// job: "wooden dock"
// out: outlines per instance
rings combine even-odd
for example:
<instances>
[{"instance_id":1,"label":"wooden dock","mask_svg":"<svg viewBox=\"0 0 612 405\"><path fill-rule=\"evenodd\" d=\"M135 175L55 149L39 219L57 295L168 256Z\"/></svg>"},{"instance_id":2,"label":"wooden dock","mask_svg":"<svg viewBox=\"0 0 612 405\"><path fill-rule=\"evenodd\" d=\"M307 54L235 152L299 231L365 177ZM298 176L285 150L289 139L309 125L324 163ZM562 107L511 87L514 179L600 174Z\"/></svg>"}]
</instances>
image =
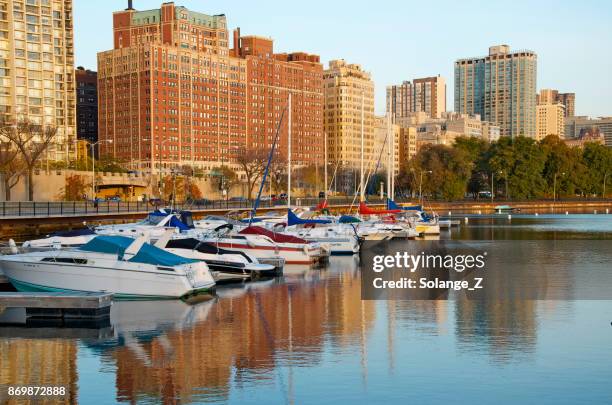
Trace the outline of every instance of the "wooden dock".
<instances>
[{"instance_id":1,"label":"wooden dock","mask_svg":"<svg viewBox=\"0 0 612 405\"><path fill-rule=\"evenodd\" d=\"M113 295L109 293L74 293L52 292L2 292L0 295L0 308L21 308L25 309L25 315L27 319L56 319L91 320L109 318Z\"/></svg>"}]
</instances>

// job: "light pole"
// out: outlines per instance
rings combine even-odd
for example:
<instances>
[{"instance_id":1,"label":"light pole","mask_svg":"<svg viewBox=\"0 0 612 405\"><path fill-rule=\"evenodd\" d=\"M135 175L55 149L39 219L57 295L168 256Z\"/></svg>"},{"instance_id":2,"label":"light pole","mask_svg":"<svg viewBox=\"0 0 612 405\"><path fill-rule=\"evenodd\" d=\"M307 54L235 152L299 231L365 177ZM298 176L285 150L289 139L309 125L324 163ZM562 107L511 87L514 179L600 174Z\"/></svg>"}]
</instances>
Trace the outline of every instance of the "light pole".
<instances>
[{"instance_id":1,"label":"light pole","mask_svg":"<svg viewBox=\"0 0 612 405\"><path fill-rule=\"evenodd\" d=\"M430 173L428 174L434 173L430 170L425 171L421 170L420 173L419 192L419 198L421 206L423 202L422 195L422 185L423 173Z\"/></svg>"},{"instance_id":2,"label":"light pole","mask_svg":"<svg viewBox=\"0 0 612 405\"><path fill-rule=\"evenodd\" d=\"M491 200L493 203L495 193L494 184L494 172L491 172ZM503 174L503 171L499 171L498 174Z\"/></svg>"},{"instance_id":3,"label":"light pole","mask_svg":"<svg viewBox=\"0 0 612 405\"><path fill-rule=\"evenodd\" d=\"M558 174L556 171L554 175L553 188L553 202L557 201L556 200L556 179ZM563 173L562 171L561 175L565 175L564 171Z\"/></svg>"},{"instance_id":4,"label":"light pole","mask_svg":"<svg viewBox=\"0 0 612 405\"><path fill-rule=\"evenodd\" d=\"M166 142L170 140L170 138L167 138L159 141L159 167L158 178L159 176L158 183L158 196L161 200L162 196L161 188L162 186L162 152L163 146Z\"/></svg>"},{"instance_id":5,"label":"light pole","mask_svg":"<svg viewBox=\"0 0 612 405\"><path fill-rule=\"evenodd\" d=\"M602 198L605 198L606 196L606 182L607 176L609 173L610 172L606 172L604 175L603 184L603 189Z\"/></svg>"},{"instance_id":6,"label":"light pole","mask_svg":"<svg viewBox=\"0 0 612 405\"><path fill-rule=\"evenodd\" d=\"M95 179L95 146L102 142L108 143L112 143L114 141L110 139L107 140L100 140L96 142L92 143L88 143L91 149L92 159L92 200L96 200Z\"/></svg>"}]
</instances>

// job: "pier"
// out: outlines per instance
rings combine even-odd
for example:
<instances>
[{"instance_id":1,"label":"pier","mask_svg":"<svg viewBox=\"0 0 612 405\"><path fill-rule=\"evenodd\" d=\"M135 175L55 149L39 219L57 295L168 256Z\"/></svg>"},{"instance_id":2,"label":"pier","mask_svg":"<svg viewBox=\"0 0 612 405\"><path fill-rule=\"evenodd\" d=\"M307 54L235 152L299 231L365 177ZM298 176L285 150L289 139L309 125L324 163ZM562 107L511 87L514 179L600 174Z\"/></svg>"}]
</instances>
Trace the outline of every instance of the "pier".
<instances>
[{"instance_id":1,"label":"pier","mask_svg":"<svg viewBox=\"0 0 612 405\"><path fill-rule=\"evenodd\" d=\"M107 293L98 293L76 292L72 293L56 292L1 292L0 297L0 323L22 323L24 319L17 319L24 316L23 310L25 310L25 322L31 319L78 320L99 320L109 318L113 294ZM14 309L19 309L22 311L8 311L3 308Z\"/></svg>"}]
</instances>

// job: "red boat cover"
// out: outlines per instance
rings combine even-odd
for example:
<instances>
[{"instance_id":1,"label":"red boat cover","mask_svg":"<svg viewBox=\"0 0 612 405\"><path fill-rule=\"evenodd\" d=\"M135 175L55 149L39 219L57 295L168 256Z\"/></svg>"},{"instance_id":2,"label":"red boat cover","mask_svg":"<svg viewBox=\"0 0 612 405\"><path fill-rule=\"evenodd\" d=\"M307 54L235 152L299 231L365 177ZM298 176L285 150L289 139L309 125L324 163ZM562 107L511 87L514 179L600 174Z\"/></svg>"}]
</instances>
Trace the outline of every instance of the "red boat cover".
<instances>
[{"instance_id":1,"label":"red boat cover","mask_svg":"<svg viewBox=\"0 0 612 405\"><path fill-rule=\"evenodd\" d=\"M328 204L327 200L322 200L324 201L319 202L317 206L316 205L316 210L322 210L328 208Z\"/></svg>"},{"instance_id":2,"label":"red boat cover","mask_svg":"<svg viewBox=\"0 0 612 405\"><path fill-rule=\"evenodd\" d=\"M403 211L400 209L374 209L367 206L364 202L360 202L359 209L359 213L363 215L373 215L390 214L399 213Z\"/></svg>"},{"instance_id":3,"label":"red boat cover","mask_svg":"<svg viewBox=\"0 0 612 405\"><path fill-rule=\"evenodd\" d=\"M249 226L238 233L242 234L263 235L268 237L274 241L280 243L295 243L304 244L308 243L306 240L293 236L280 233L276 233L262 227L256 226Z\"/></svg>"}]
</instances>

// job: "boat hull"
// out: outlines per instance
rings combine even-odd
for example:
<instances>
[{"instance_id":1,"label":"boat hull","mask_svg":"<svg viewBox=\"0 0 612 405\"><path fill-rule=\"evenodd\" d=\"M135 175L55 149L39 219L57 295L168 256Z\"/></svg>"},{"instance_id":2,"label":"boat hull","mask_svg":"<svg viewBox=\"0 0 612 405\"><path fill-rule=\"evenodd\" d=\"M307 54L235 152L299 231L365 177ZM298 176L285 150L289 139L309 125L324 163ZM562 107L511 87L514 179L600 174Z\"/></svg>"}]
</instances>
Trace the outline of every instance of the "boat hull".
<instances>
[{"instance_id":1,"label":"boat hull","mask_svg":"<svg viewBox=\"0 0 612 405\"><path fill-rule=\"evenodd\" d=\"M116 298L131 299L172 299L179 298L199 292L211 290L214 286L214 282L199 283L192 285L185 274L162 274L155 272L151 272L109 268L94 268L85 266L50 263L23 262L0 260L3 269L6 276L18 291L55 291L78 292L106 292L113 293Z\"/></svg>"}]
</instances>

